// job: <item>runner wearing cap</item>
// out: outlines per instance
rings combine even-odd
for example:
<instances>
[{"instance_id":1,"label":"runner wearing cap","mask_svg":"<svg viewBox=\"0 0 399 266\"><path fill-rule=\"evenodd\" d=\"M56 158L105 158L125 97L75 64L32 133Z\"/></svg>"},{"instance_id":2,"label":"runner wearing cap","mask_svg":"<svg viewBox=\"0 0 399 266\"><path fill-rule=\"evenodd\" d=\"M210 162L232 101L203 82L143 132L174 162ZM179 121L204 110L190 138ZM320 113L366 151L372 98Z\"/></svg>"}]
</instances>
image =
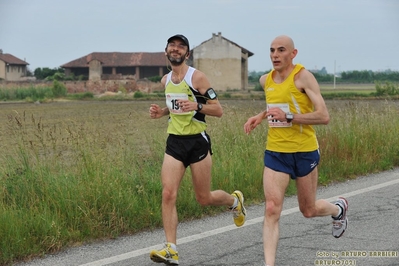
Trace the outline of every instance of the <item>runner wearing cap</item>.
<instances>
[{"instance_id":1,"label":"runner wearing cap","mask_svg":"<svg viewBox=\"0 0 399 266\"><path fill-rule=\"evenodd\" d=\"M211 191L211 174L212 158L211 140L206 131L207 125L205 119L206 115L218 117L222 116L223 110L217 98L216 92L210 87L210 83L204 73L186 64L190 51L188 39L184 35L178 34L168 38L165 50L165 54L171 65L172 70L162 78L161 82L165 89L166 107L162 108L156 104L151 104L149 112L152 119L168 116L168 122L166 148L161 172L162 186L162 214L163 224L166 240L165 246L160 250L152 250L149 255L152 261L169 265L179 265L177 247L177 235L178 216L176 206L176 201L180 184L188 166L190 167L196 200L203 206L228 206L233 213L233 220L237 226L242 226L245 221L246 211L243 204L244 200L243 194L238 189L231 194L221 190Z\"/></svg>"}]
</instances>

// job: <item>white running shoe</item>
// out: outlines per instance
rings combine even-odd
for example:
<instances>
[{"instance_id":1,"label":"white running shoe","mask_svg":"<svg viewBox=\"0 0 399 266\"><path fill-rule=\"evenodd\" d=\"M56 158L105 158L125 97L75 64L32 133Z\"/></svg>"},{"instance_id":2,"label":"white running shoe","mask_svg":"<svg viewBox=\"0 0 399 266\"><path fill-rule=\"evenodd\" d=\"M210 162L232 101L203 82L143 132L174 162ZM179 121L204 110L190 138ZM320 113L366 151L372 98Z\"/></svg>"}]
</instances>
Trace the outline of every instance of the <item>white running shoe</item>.
<instances>
[{"instance_id":1,"label":"white running shoe","mask_svg":"<svg viewBox=\"0 0 399 266\"><path fill-rule=\"evenodd\" d=\"M335 238L337 238L341 237L347 228L348 226L348 220L347 215L348 207L348 203L346 199L342 197L339 197L334 204L339 206L342 210L340 217L336 218L333 217L333 221L332 234Z\"/></svg>"}]
</instances>

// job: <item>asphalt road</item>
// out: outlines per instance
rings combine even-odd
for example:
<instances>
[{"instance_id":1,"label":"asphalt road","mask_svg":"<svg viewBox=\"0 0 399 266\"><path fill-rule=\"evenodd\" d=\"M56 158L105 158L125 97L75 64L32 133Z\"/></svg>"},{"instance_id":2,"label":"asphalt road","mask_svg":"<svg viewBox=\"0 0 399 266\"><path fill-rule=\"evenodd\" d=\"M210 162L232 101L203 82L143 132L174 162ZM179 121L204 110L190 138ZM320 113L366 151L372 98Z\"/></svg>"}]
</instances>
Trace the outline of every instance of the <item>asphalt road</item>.
<instances>
[{"instance_id":1,"label":"asphalt road","mask_svg":"<svg viewBox=\"0 0 399 266\"><path fill-rule=\"evenodd\" d=\"M338 240L331 235L331 217L325 217L305 219L298 210L296 197L286 198L280 224L280 237L276 265L286 266L309 265L360 265L368 266L399 265L399 168L389 171L356 178L358 179L318 189L318 197L333 201L339 196L345 196L350 204L348 213L349 223L347 232ZM219 266L246 265L263 266L262 228L264 205L247 206L248 215L246 224L240 228L235 227L232 220L231 214L227 212L217 216L180 224L178 230L179 265L208 265ZM102 265L123 266L136 266L165 265L153 263L149 258L149 250L156 248L160 248L164 238L163 230L159 229L134 235L69 249L59 253L25 263L15 264L19 266L98 266Z\"/></svg>"}]
</instances>

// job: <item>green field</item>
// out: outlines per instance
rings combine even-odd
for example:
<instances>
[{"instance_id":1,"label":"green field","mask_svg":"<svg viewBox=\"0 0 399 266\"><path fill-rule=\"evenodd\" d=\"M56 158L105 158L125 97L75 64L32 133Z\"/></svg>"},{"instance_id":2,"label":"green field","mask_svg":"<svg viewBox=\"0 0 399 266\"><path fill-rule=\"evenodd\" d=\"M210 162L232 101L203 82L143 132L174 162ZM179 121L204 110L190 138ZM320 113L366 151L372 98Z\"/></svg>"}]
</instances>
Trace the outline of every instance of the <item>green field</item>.
<instances>
[{"instance_id":1,"label":"green field","mask_svg":"<svg viewBox=\"0 0 399 266\"><path fill-rule=\"evenodd\" d=\"M27 103L2 103L0 107L0 145L2 151L0 158L0 265L7 265L13 262L61 250L66 247L100 239L116 237L162 226L160 205L161 197L160 171L165 147L167 119L151 120L148 113L151 101L65 101L41 104ZM348 100L326 100L332 119L328 126L316 126L322 156L319 173L319 182L321 186L366 174L390 169L399 165L399 139L396 134L399 127L399 101L385 100L356 101ZM221 99L225 114L220 118L207 117L213 150L213 188L229 191L242 190L249 205L263 202L262 180L263 158L267 128L266 123L261 124L250 136L244 134L243 126L248 117L256 114L265 108L264 100L245 100ZM178 199L178 211L180 220L195 219L225 211L225 208L203 207L196 203L188 173L182 184ZM289 187L287 194L295 194L293 183ZM157 101L161 105L165 106L163 101Z\"/></svg>"},{"instance_id":2,"label":"green field","mask_svg":"<svg viewBox=\"0 0 399 266\"><path fill-rule=\"evenodd\" d=\"M369 94L373 92L376 92L375 84L344 84L338 83L334 85L335 84L322 84L324 83L320 84L320 89L323 94L328 93L347 93L349 92L363 94Z\"/></svg>"}]
</instances>

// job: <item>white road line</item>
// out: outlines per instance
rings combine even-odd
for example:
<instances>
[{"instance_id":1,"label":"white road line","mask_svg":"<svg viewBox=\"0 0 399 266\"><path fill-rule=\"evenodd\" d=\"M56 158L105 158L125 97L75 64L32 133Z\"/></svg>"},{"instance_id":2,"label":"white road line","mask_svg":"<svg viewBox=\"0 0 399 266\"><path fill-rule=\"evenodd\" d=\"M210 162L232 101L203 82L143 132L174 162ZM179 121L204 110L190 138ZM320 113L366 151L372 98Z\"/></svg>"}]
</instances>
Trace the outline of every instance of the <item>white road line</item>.
<instances>
[{"instance_id":1,"label":"white road line","mask_svg":"<svg viewBox=\"0 0 399 266\"><path fill-rule=\"evenodd\" d=\"M147 254L153 249L161 249L163 245L160 244L118 255L103 259L80 265L81 266L101 266L125 260L142 255ZM178 239L179 244L187 243L204 238L226 232L238 229L235 225L231 225L193 235ZM361 194L399 183L399 179L398 179L365 188L339 195L340 196L347 198L355 196ZM255 218L247 221L243 227L263 222L263 216L261 217ZM299 207L295 207L289 209L283 210L281 215L283 216L298 212L299 212ZM338 196L325 199L328 201L334 201Z\"/></svg>"}]
</instances>

